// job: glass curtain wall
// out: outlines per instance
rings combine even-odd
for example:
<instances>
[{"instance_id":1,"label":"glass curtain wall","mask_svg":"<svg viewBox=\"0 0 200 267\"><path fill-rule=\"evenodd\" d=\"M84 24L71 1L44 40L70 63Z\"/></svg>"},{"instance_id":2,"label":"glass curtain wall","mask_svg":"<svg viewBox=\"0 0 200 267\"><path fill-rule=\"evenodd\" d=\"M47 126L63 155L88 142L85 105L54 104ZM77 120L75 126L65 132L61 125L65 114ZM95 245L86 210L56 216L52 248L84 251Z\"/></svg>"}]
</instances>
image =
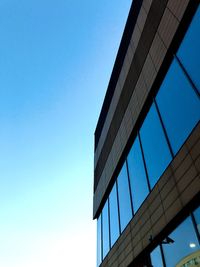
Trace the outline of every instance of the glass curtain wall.
<instances>
[{"instance_id":1,"label":"glass curtain wall","mask_svg":"<svg viewBox=\"0 0 200 267\"><path fill-rule=\"evenodd\" d=\"M146 175L145 168L142 155L139 139L137 136L132 147L130 151L127 159L129 172L131 189L132 198L133 202L134 212L136 212L139 208L146 197L149 193L148 183Z\"/></svg>"},{"instance_id":2,"label":"glass curtain wall","mask_svg":"<svg viewBox=\"0 0 200 267\"><path fill-rule=\"evenodd\" d=\"M151 252L150 256L151 258L151 262L153 267L166 267L163 265L163 261L161 252L161 248L162 247L158 246Z\"/></svg>"},{"instance_id":3,"label":"glass curtain wall","mask_svg":"<svg viewBox=\"0 0 200 267\"><path fill-rule=\"evenodd\" d=\"M153 267L158 267L162 266L171 267L192 267L200 265L200 241L198 236L198 232L194 229L197 229L199 223L198 219L200 207L198 209L194 211L192 215L187 217L175 230L171 232L169 236L168 236L150 253L151 261ZM163 258L161 251L161 245L163 250ZM195 220L191 219L195 216Z\"/></svg>"},{"instance_id":4,"label":"glass curtain wall","mask_svg":"<svg viewBox=\"0 0 200 267\"><path fill-rule=\"evenodd\" d=\"M99 266L102 261L102 229L101 214L97 220L97 266Z\"/></svg>"},{"instance_id":5,"label":"glass curtain wall","mask_svg":"<svg viewBox=\"0 0 200 267\"><path fill-rule=\"evenodd\" d=\"M156 97L156 101L168 136L174 155L176 154L185 140L199 120L200 116L200 102L188 79L184 74L176 60L174 60L166 76Z\"/></svg>"},{"instance_id":6,"label":"glass curtain wall","mask_svg":"<svg viewBox=\"0 0 200 267\"><path fill-rule=\"evenodd\" d=\"M117 195L117 191L116 182L113 187L109 197L110 215L110 226L111 244L111 248L115 242L118 238L120 234L120 226L119 219L118 206Z\"/></svg>"},{"instance_id":7,"label":"glass curtain wall","mask_svg":"<svg viewBox=\"0 0 200 267\"><path fill-rule=\"evenodd\" d=\"M97 257L98 265L114 244L133 216L139 208L166 168L183 144L194 128L199 123L200 117L200 99L199 95L200 89L200 77L199 73L200 67L200 38L195 38L200 35L200 7L199 7L174 59L165 77L149 111L135 139L128 155L105 204L97 223L98 246ZM200 232L199 208L194 213L194 217L197 222L197 228ZM180 228L184 230L184 225L191 226L191 221L189 218ZM178 230L171 235L177 240L176 245L179 241ZM190 235L195 245L196 239L193 231L191 230ZM163 248L166 255L170 252L170 245ZM153 256L158 254L159 249L152 253L152 261L157 258ZM169 267L176 263L168 262ZM183 250L189 249L187 244ZM185 236L186 240L190 236Z\"/></svg>"},{"instance_id":8,"label":"glass curtain wall","mask_svg":"<svg viewBox=\"0 0 200 267\"><path fill-rule=\"evenodd\" d=\"M150 109L142 126L140 130L140 134L141 138L142 148L144 152L144 159L146 163L149 180L152 189L156 183L163 172L171 160L172 158L164 133L155 105L153 104Z\"/></svg>"},{"instance_id":9,"label":"glass curtain wall","mask_svg":"<svg viewBox=\"0 0 200 267\"><path fill-rule=\"evenodd\" d=\"M119 205L120 219L121 231L123 231L131 219L133 215L132 210L131 202L131 198L129 189L128 172L127 174L126 164L124 164L119 175L117 179L118 192L119 200Z\"/></svg>"},{"instance_id":10,"label":"glass curtain wall","mask_svg":"<svg viewBox=\"0 0 200 267\"><path fill-rule=\"evenodd\" d=\"M102 239L103 251L102 249L103 255L102 254L103 258L104 259L110 249L110 242L109 225L109 219L108 204L108 200L107 200L102 211Z\"/></svg>"},{"instance_id":11,"label":"glass curtain wall","mask_svg":"<svg viewBox=\"0 0 200 267\"><path fill-rule=\"evenodd\" d=\"M177 53L177 56L183 66L188 74L191 78L195 86L200 93L200 76L199 72L200 68L200 55L199 51L200 45L200 37L199 39L200 33L200 6L199 6L194 17L193 18L192 22L181 44Z\"/></svg>"}]
</instances>

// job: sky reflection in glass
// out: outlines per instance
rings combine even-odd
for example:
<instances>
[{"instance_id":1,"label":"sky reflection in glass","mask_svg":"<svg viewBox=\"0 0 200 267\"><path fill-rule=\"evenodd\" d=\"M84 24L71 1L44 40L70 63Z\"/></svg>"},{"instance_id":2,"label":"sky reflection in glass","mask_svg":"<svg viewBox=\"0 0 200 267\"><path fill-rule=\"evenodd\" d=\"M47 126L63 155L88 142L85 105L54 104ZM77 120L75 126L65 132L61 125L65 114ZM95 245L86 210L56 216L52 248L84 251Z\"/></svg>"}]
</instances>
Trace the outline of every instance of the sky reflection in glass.
<instances>
[{"instance_id":1,"label":"sky reflection in glass","mask_svg":"<svg viewBox=\"0 0 200 267\"><path fill-rule=\"evenodd\" d=\"M200 33L200 7L199 7L194 17L188 30L180 47L177 54L182 63L191 77L196 86L200 93L200 37L199 39Z\"/></svg>"},{"instance_id":2,"label":"sky reflection in glass","mask_svg":"<svg viewBox=\"0 0 200 267\"><path fill-rule=\"evenodd\" d=\"M197 228L200 235L200 207L198 207L194 212L195 222L196 220Z\"/></svg>"},{"instance_id":3,"label":"sky reflection in glass","mask_svg":"<svg viewBox=\"0 0 200 267\"><path fill-rule=\"evenodd\" d=\"M102 254L102 250L101 250L102 248L101 237L102 239L101 234L101 215L100 215L97 221L97 266L99 266L101 262Z\"/></svg>"},{"instance_id":4,"label":"sky reflection in glass","mask_svg":"<svg viewBox=\"0 0 200 267\"><path fill-rule=\"evenodd\" d=\"M192 222L191 217L188 217L185 221L178 226L169 236L170 238L174 240L174 243L164 244L163 243L163 248L167 267L173 267L181 261L184 257L189 255L198 250L199 250L199 246L196 234Z\"/></svg>"},{"instance_id":5,"label":"sky reflection in glass","mask_svg":"<svg viewBox=\"0 0 200 267\"><path fill-rule=\"evenodd\" d=\"M132 216L131 201L129 192L128 177L126 167L126 165L124 164L118 177L117 182L118 186L119 204L120 216L121 230L122 232L127 225L130 220L131 220Z\"/></svg>"},{"instance_id":6,"label":"sky reflection in glass","mask_svg":"<svg viewBox=\"0 0 200 267\"><path fill-rule=\"evenodd\" d=\"M174 60L158 93L156 99L161 115L163 121L171 144L174 154L176 154L179 149L194 127L200 118L200 101L180 67L176 60Z\"/></svg>"},{"instance_id":7,"label":"sky reflection in glass","mask_svg":"<svg viewBox=\"0 0 200 267\"><path fill-rule=\"evenodd\" d=\"M111 243L111 248L119 236L120 232L119 231L119 219L118 210L117 197L116 182L113 187L109 197L110 213L110 225Z\"/></svg>"},{"instance_id":8,"label":"sky reflection in glass","mask_svg":"<svg viewBox=\"0 0 200 267\"><path fill-rule=\"evenodd\" d=\"M150 185L152 189L153 187L167 166L170 161L171 161L172 157L169 150L159 118L154 104L153 104L150 109L142 126L140 130L140 133L142 145L144 153L144 156L146 163L149 179Z\"/></svg>"},{"instance_id":9,"label":"sky reflection in glass","mask_svg":"<svg viewBox=\"0 0 200 267\"><path fill-rule=\"evenodd\" d=\"M107 254L110 248L109 243L109 225L108 208L108 200L107 200L104 206L102 213L102 226L103 230L102 228L103 238L102 236L103 240L103 257L104 259Z\"/></svg>"},{"instance_id":10,"label":"sky reflection in glass","mask_svg":"<svg viewBox=\"0 0 200 267\"><path fill-rule=\"evenodd\" d=\"M155 267L163 267L163 263L161 253L160 246L157 247L152 251L150 255L151 259L152 266Z\"/></svg>"},{"instance_id":11,"label":"sky reflection in glass","mask_svg":"<svg viewBox=\"0 0 200 267\"><path fill-rule=\"evenodd\" d=\"M138 136L135 140L133 145L130 151L127 159L130 178L131 191L132 195L134 212L136 212L146 197L149 193L146 175L140 147Z\"/></svg>"}]
</instances>

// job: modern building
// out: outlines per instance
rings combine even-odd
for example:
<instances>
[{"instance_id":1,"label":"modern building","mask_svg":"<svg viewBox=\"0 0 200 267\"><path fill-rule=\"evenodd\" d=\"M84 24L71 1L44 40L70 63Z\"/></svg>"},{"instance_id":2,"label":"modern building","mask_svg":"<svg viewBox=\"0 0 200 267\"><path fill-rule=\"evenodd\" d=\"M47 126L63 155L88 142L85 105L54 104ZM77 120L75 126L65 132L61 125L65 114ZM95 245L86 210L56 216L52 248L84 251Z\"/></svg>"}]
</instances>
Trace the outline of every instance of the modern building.
<instances>
[{"instance_id":1,"label":"modern building","mask_svg":"<svg viewBox=\"0 0 200 267\"><path fill-rule=\"evenodd\" d=\"M132 266L139 267L189 267L200 266L200 115L200 7L199 0L133 0L127 21L95 132L94 183L93 218L97 220L97 266L122 267Z\"/></svg>"}]
</instances>

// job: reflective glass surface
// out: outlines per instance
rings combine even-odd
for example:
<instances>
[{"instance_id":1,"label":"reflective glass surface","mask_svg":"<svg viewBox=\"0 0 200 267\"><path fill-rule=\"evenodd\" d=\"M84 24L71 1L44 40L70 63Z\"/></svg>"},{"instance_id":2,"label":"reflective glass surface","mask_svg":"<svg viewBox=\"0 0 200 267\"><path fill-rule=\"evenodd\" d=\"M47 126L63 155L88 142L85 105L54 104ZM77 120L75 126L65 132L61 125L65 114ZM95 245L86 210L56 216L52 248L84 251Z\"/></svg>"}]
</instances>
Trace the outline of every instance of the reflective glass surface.
<instances>
[{"instance_id":1,"label":"reflective glass surface","mask_svg":"<svg viewBox=\"0 0 200 267\"><path fill-rule=\"evenodd\" d=\"M102 231L103 235L102 239L103 243L103 257L104 259L107 254L110 248L109 241L109 225L108 208L108 200L107 200L102 211Z\"/></svg>"},{"instance_id":2,"label":"reflective glass surface","mask_svg":"<svg viewBox=\"0 0 200 267\"><path fill-rule=\"evenodd\" d=\"M110 213L110 226L111 242L111 246L113 246L113 245L119 236L120 233L119 228L119 221L118 210L117 197L116 182L113 187L109 197Z\"/></svg>"},{"instance_id":3,"label":"reflective glass surface","mask_svg":"<svg viewBox=\"0 0 200 267\"><path fill-rule=\"evenodd\" d=\"M179 149L194 127L200 118L200 101L198 97L192 88L188 80L182 71L178 64L176 60L174 60L166 76L156 97L156 99L160 113L168 135L174 154L176 154Z\"/></svg>"},{"instance_id":4,"label":"reflective glass surface","mask_svg":"<svg viewBox=\"0 0 200 267\"><path fill-rule=\"evenodd\" d=\"M199 7L184 38L180 47L177 54L182 63L192 79L199 91L200 91L200 41L200 37L199 39L200 33L200 7Z\"/></svg>"},{"instance_id":5,"label":"reflective glass surface","mask_svg":"<svg viewBox=\"0 0 200 267\"><path fill-rule=\"evenodd\" d=\"M152 251L150 255L151 259L151 263L153 267L161 267L165 266L163 264L161 253L160 246L157 247Z\"/></svg>"},{"instance_id":6,"label":"reflective glass surface","mask_svg":"<svg viewBox=\"0 0 200 267\"><path fill-rule=\"evenodd\" d=\"M128 177L126 167L126 165L124 164L120 173L117 179L118 188L119 202L120 218L121 230L122 232L127 225L130 220L131 220L132 216L131 201L130 197L128 181Z\"/></svg>"},{"instance_id":7,"label":"reflective glass surface","mask_svg":"<svg viewBox=\"0 0 200 267\"><path fill-rule=\"evenodd\" d=\"M133 145L130 151L127 159L130 178L131 190L133 205L134 212L136 212L146 197L149 193L148 187L144 165L138 137L135 140Z\"/></svg>"},{"instance_id":8,"label":"reflective glass surface","mask_svg":"<svg viewBox=\"0 0 200 267\"><path fill-rule=\"evenodd\" d=\"M140 130L141 141L144 153L144 156L146 164L151 188L153 187L165 169L172 158L164 134L158 115L154 104L153 104L150 109L142 126Z\"/></svg>"},{"instance_id":9,"label":"reflective glass surface","mask_svg":"<svg viewBox=\"0 0 200 267\"><path fill-rule=\"evenodd\" d=\"M194 212L195 222L196 220L197 228L200 235L200 207L198 207Z\"/></svg>"},{"instance_id":10,"label":"reflective glass surface","mask_svg":"<svg viewBox=\"0 0 200 267\"><path fill-rule=\"evenodd\" d=\"M185 221L178 226L169 236L174 242L172 243L167 244L163 244L163 247L166 264L167 267L172 267L191 266L195 266L193 265L186 265L187 263L200 256L199 246L197 238L191 218L192 217L188 217Z\"/></svg>"},{"instance_id":11,"label":"reflective glass surface","mask_svg":"<svg viewBox=\"0 0 200 267\"><path fill-rule=\"evenodd\" d=\"M102 255L102 251L101 248L102 250L101 243L101 214L97 220L97 266L99 266L101 262Z\"/></svg>"}]
</instances>

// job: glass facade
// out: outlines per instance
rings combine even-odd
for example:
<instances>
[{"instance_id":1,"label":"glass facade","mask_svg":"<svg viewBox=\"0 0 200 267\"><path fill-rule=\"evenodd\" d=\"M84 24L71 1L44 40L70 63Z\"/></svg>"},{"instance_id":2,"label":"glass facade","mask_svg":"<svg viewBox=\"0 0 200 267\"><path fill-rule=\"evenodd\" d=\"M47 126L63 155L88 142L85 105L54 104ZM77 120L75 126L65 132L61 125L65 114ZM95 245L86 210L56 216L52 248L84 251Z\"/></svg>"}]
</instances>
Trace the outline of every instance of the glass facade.
<instances>
[{"instance_id":1,"label":"glass facade","mask_svg":"<svg viewBox=\"0 0 200 267\"><path fill-rule=\"evenodd\" d=\"M177 54L177 56L180 60L186 70L193 81L196 87L199 91L200 93L200 77L199 73L200 67L200 55L199 51L200 45L200 37L199 39L200 33L200 7L198 7L198 9L187 32L182 43L181 44Z\"/></svg>"},{"instance_id":2,"label":"glass facade","mask_svg":"<svg viewBox=\"0 0 200 267\"><path fill-rule=\"evenodd\" d=\"M199 250L200 249L198 241L193 224L190 216L185 221L178 226L170 235L170 237L173 241L173 243L163 244L163 249L165 257L166 265L168 267L173 267L178 265L185 257L190 255Z\"/></svg>"},{"instance_id":3,"label":"glass facade","mask_svg":"<svg viewBox=\"0 0 200 267\"><path fill-rule=\"evenodd\" d=\"M109 226L109 219L108 204L108 200L107 200L102 211L102 234L103 256L102 254L103 258L104 260L104 258L107 254L110 248L110 243Z\"/></svg>"},{"instance_id":4,"label":"glass facade","mask_svg":"<svg viewBox=\"0 0 200 267\"><path fill-rule=\"evenodd\" d=\"M197 228L199 235L200 237L200 207L198 208L194 211L194 217L196 222Z\"/></svg>"},{"instance_id":5,"label":"glass facade","mask_svg":"<svg viewBox=\"0 0 200 267\"><path fill-rule=\"evenodd\" d=\"M151 188L153 188L153 187L171 160L172 158L161 124L159 117L154 104L153 104L150 109L142 126L140 130L140 134L141 138L142 146L144 152L144 156L147 168L148 175Z\"/></svg>"},{"instance_id":6,"label":"glass facade","mask_svg":"<svg viewBox=\"0 0 200 267\"><path fill-rule=\"evenodd\" d=\"M133 207L135 213L137 211L144 200L149 193L148 185L145 170L144 164L141 151L139 140L138 136L135 140L133 145L130 151L127 159L129 172L131 189L132 198L133 202Z\"/></svg>"},{"instance_id":7,"label":"glass facade","mask_svg":"<svg viewBox=\"0 0 200 267\"><path fill-rule=\"evenodd\" d=\"M152 104L144 119L143 123L139 129L128 155L125 160L122 168L113 186L97 222L97 261L99 265L111 248L150 192L159 179L166 168L190 134L200 119L200 100L199 96L200 88L200 77L199 73L200 67L200 38L196 38L194 43L194 36L199 36L200 26L200 8L198 8L195 16L164 79L156 95L152 97ZM200 211L199 208L193 213L193 220L189 217L175 230L170 234L170 238L175 242L169 244L163 243L163 254L166 261L163 266L160 247L159 246L151 252L151 260L153 266L178 267L187 267L192 266L180 262L185 256L187 261L196 262L199 256L200 261L198 237L197 234L200 230ZM196 222L195 228L193 222ZM173 253L174 257L170 257Z\"/></svg>"},{"instance_id":8,"label":"glass facade","mask_svg":"<svg viewBox=\"0 0 200 267\"><path fill-rule=\"evenodd\" d=\"M177 61L174 60L158 93L156 99L161 116L174 154L176 154L179 149L195 125L199 121L200 115L200 105L199 100L191 85L181 69Z\"/></svg>"},{"instance_id":9,"label":"glass facade","mask_svg":"<svg viewBox=\"0 0 200 267\"><path fill-rule=\"evenodd\" d=\"M101 221L101 214L97 220L97 266L99 266L102 260L102 236Z\"/></svg>"},{"instance_id":10,"label":"glass facade","mask_svg":"<svg viewBox=\"0 0 200 267\"><path fill-rule=\"evenodd\" d=\"M152 266L155 267L164 267L162 258L160 246L157 246L151 253L150 255L151 259Z\"/></svg>"},{"instance_id":11,"label":"glass facade","mask_svg":"<svg viewBox=\"0 0 200 267\"><path fill-rule=\"evenodd\" d=\"M131 219L133 215L132 213L131 200L129 189L128 175L127 173L126 164L124 164L118 177L117 182L118 188L119 202L120 220L121 231L123 231Z\"/></svg>"},{"instance_id":12,"label":"glass facade","mask_svg":"<svg viewBox=\"0 0 200 267\"><path fill-rule=\"evenodd\" d=\"M151 261L153 267L158 267L162 266L171 267L192 267L200 265L200 245L195 228L198 227L197 221L192 221L192 217L194 214L194 218L197 211L198 212L200 208L199 208L194 212L192 216L189 216L168 236L150 253ZM161 255L161 245L163 250L163 258Z\"/></svg>"},{"instance_id":13,"label":"glass facade","mask_svg":"<svg viewBox=\"0 0 200 267\"><path fill-rule=\"evenodd\" d=\"M117 193L116 182L113 187L109 197L110 215L110 228L111 242L111 246L113 246L113 245L119 236L120 235L119 222L118 206L117 197Z\"/></svg>"}]
</instances>

